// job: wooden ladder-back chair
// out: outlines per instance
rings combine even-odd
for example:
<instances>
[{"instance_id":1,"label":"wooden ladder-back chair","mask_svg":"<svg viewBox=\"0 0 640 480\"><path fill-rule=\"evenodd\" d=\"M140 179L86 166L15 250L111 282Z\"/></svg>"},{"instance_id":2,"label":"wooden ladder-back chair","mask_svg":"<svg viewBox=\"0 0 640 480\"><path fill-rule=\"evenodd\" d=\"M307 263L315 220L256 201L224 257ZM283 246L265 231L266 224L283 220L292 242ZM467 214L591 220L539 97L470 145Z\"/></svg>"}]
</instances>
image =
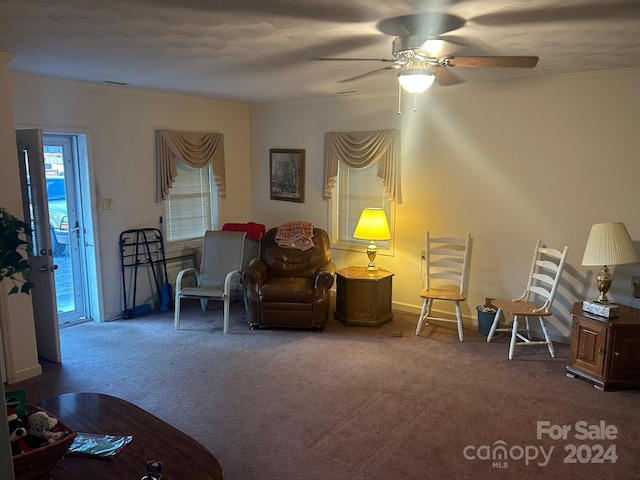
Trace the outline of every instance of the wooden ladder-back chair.
<instances>
[{"instance_id":1,"label":"wooden ladder-back chair","mask_svg":"<svg viewBox=\"0 0 640 480\"><path fill-rule=\"evenodd\" d=\"M209 300L223 301L224 334L228 333L230 304L234 295L234 289L242 288L240 281L243 263L245 237L247 233L236 231L207 231L204 235L200 269L190 268L179 271L176 280L174 327L178 331L180 324L180 301L185 298L200 299L202 311L206 311ZM196 278L196 286L182 286L183 276L191 272Z\"/></svg>"},{"instance_id":2,"label":"wooden ladder-back chair","mask_svg":"<svg viewBox=\"0 0 640 480\"><path fill-rule=\"evenodd\" d=\"M536 345L547 345L551 357L555 357L555 352L543 318L552 315L552 306L568 253L568 245L561 251L551 248L543 247L539 238L536 245L530 272L524 293L518 298L511 300L492 300L492 304L497 310L486 341L490 343L496 331L511 332L509 351L509 360L513 358L515 346ZM531 337L530 322L530 317L538 317L544 340L533 341ZM499 323L502 313L513 316L512 327L498 328ZM525 329L519 326L519 317L525 317ZM532 300L536 297L543 302L538 304ZM522 332L526 330L526 337Z\"/></svg>"},{"instance_id":3,"label":"wooden ladder-back chair","mask_svg":"<svg viewBox=\"0 0 640 480\"><path fill-rule=\"evenodd\" d=\"M426 263L425 286L419 294L423 301L420 315L415 335L419 335L424 325L429 324L429 320L457 323L459 340L463 342L463 324L460 303L466 299L471 256L472 242L471 235L467 234L465 238L442 237L431 237L428 230L426 236L425 265ZM456 320L432 316L431 313L434 300L441 300L454 302L456 315Z\"/></svg>"}]
</instances>

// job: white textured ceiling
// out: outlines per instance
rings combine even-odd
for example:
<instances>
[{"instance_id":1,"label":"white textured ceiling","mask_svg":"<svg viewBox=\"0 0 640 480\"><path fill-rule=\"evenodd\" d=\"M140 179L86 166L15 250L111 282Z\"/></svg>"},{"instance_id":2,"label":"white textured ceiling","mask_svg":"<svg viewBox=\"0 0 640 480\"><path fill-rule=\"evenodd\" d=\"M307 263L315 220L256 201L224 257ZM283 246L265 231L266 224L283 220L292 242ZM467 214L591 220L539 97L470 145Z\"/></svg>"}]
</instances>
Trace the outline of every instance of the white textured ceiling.
<instances>
[{"instance_id":1,"label":"white textured ceiling","mask_svg":"<svg viewBox=\"0 0 640 480\"><path fill-rule=\"evenodd\" d=\"M640 67L640 0L249 0L0 0L0 50L16 54L9 67L14 71L93 82L121 82L137 88L152 89L249 102L261 102L345 93L396 92L397 84L393 70L345 84L337 81L385 66L375 62L315 62L312 57L350 57L391 58L392 37L378 30L379 20L415 13L449 13L463 18L464 26L442 36L455 40L444 53L460 55L537 55L541 59L534 69L456 68L455 73L467 82L519 78Z\"/></svg>"}]
</instances>

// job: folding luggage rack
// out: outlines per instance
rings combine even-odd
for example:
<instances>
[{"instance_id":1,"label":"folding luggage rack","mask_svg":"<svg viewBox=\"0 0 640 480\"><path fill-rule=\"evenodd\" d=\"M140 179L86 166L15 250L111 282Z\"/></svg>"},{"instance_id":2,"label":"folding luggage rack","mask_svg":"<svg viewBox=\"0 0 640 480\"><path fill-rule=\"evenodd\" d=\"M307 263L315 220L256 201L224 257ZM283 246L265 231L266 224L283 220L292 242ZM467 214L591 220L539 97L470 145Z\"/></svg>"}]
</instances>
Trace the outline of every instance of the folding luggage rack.
<instances>
[{"instance_id":1,"label":"folding luggage rack","mask_svg":"<svg viewBox=\"0 0 640 480\"><path fill-rule=\"evenodd\" d=\"M150 313L151 309L150 304L136 305L136 300L138 277L138 268L142 266L149 269L158 297L161 301L161 311L168 311L173 308L170 287L167 281L167 269L162 232L158 228L127 229L121 233L119 241L120 248L123 300L124 308L121 315L123 319L127 319ZM130 288L133 284L132 295L132 306L128 305L127 275L129 277ZM131 273L127 274L127 270L133 269L133 278L131 281Z\"/></svg>"}]
</instances>

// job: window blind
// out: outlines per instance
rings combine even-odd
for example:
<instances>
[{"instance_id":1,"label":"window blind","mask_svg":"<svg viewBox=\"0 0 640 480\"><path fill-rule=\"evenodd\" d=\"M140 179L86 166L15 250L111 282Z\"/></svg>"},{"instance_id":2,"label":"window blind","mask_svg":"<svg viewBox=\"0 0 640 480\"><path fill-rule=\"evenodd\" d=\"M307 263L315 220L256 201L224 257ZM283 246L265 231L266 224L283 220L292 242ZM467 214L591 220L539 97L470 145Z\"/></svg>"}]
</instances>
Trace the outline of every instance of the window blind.
<instances>
[{"instance_id":1,"label":"window blind","mask_svg":"<svg viewBox=\"0 0 640 480\"><path fill-rule=\"evenodd\" d=\"M370 241L354 238L353 234L363 209L368 208L383 208L387 217L391 223L391 205L381 181L377 174L378 170L376 164L363 168L352 168L339 161L337 187L337 194L339 215L337 219L338 233L338 242L362 245L367 245ZM376 241L377 246L381 249L390 249L390 240L384 241Z\"/></svg>"},{"instance_id":2,"label":"window blind","mask_svg":"<svg viewBox=\"0 0 640 480\"><path fill-rule=\"evenodd\" d=\"M180 161L176 161L176 167L178 172L165 202L165 235L168 242L173 242L198 238L202 238L207 230L212 230L214 209L212 205L213 197L211 193L211 166L200 168L190 168Z\"/></svg>"}]
</instances>

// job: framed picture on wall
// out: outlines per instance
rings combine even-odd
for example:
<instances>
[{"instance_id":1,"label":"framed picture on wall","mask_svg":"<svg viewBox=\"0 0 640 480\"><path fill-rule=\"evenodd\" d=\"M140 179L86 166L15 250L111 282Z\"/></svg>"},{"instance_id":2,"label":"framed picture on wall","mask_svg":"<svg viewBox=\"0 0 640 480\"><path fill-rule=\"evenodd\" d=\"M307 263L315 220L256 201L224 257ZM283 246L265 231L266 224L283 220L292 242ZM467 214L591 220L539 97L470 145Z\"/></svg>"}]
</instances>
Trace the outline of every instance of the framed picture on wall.
<instances>
[{"instance_id":1,"label":"framed picture on wall","mask_svg":"<svg viewBox=\"0 0 640 480\"><path fill-rule=\"evenodd\" d=\"M280 200L304 203L304 173L305 149L270 149L270 198L274 200Z\"/></svg>"}]
</instances>

